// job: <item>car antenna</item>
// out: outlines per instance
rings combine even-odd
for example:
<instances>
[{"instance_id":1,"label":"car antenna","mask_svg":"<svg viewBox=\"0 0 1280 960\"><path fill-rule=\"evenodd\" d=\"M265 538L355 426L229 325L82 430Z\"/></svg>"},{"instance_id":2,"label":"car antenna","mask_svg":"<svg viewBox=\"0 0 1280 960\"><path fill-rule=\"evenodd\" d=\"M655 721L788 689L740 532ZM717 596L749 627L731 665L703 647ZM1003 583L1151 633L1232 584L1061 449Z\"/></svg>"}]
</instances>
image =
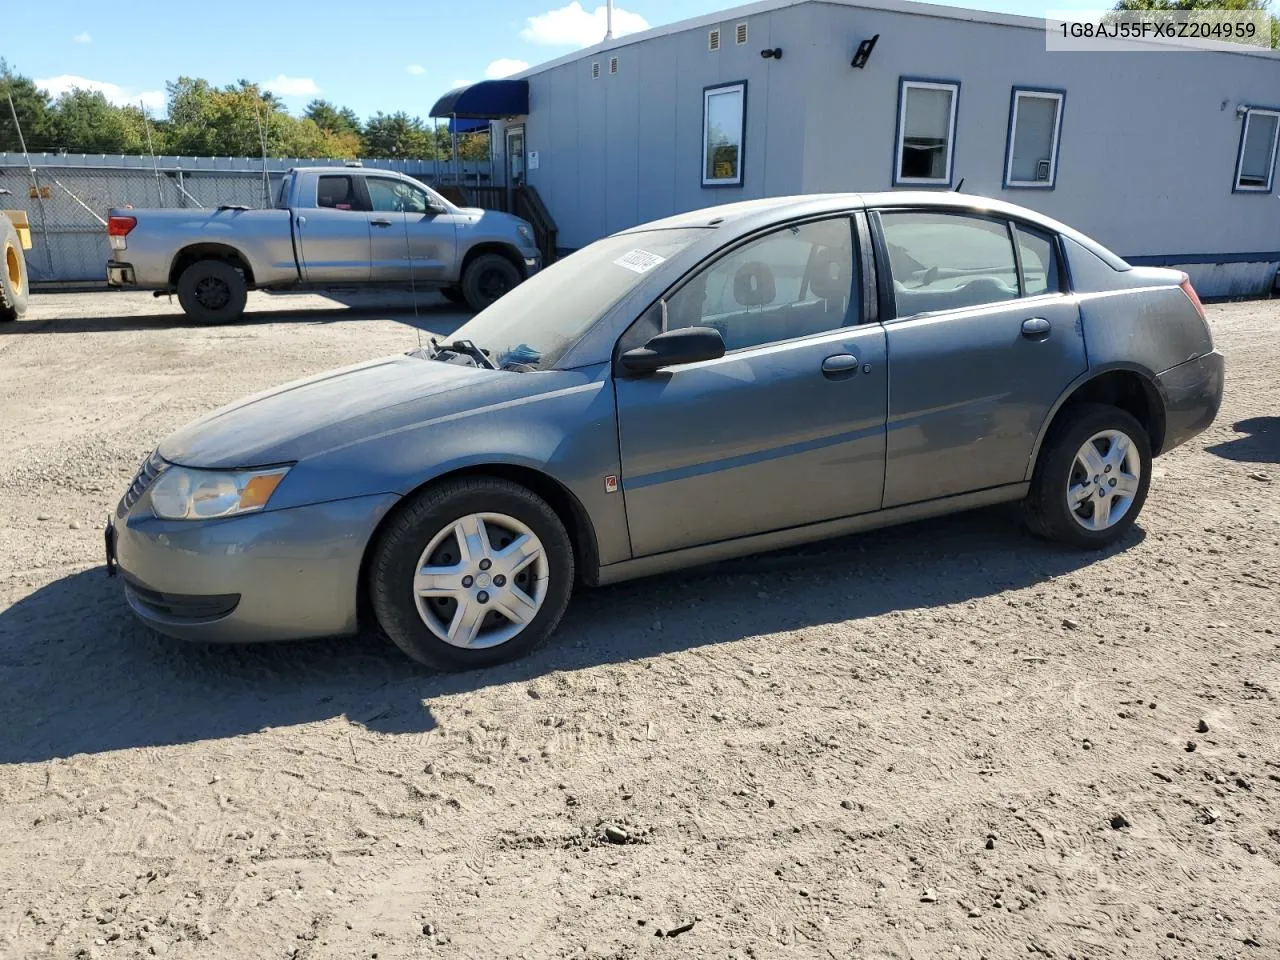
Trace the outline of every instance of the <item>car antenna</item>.
<instances>
[{"instance_id":1,"label":"car antenna","mask_svg":"<svg viewBox=\"0 0 1280 960\"><path fill-rule=\"evenodd\" d=\"M955 187L953 192L960 192L963 186L964 178L962 177L959 181Z\"/></svg>"},{"instance_id":2,"label":"car antenna","mask_svg":"<svg viewBox=\"0 0 1280 960\"><path fill-rule=\"evenodd\" d=\"M417 334L418 349L422 350L422 331L419 313L418 299L416 289L416 271L413 257L408 228L408 211L401 211L401 219L406 247L406 256L408 260L410 272L411 290L415 323L414 324ZM432 343L434 347L434 337Z\"/></svg>"}]
</instances>

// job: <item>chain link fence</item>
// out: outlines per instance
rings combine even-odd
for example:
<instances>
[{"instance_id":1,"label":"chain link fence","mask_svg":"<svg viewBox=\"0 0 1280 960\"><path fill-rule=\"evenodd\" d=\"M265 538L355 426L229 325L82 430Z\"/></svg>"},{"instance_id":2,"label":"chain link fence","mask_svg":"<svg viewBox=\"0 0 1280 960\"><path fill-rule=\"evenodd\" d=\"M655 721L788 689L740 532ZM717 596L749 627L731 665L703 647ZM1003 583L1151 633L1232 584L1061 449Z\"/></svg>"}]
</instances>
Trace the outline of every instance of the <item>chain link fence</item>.
<instances>
[{"instance_id":1,"label":"chain link fence","mask_svg":"<svg viewBox=\"0 0 1280 960\"><path fill-rule=\"evenodd\" d=\"M296 166L341 166L341 161L269 160L264 171L263 160L250 158L156 158L144 157L32 156L30 167L23 156L0 154L0 191L8 190L10 195L0 194L0 208L26 209L31 223L33 245L26 257L32 283L103 281L109 253L105 224L111 207L215 208L221 205L240 205L252 208L271 207L287 170ZM363 166L400 171L431 185L459 182L486 186L492 181L489 161L462 161L460 170L443 160L364 161Z\"/></svg>"}]
</instances>

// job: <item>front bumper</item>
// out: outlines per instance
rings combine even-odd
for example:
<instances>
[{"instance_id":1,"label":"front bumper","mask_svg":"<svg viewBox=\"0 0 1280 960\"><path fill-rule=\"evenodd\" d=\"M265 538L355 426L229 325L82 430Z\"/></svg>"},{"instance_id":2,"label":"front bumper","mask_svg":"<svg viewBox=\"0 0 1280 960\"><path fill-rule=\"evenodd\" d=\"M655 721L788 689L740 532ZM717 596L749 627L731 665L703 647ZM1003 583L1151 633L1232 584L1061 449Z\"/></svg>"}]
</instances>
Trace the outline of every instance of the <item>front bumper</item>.
<instances>
[{"instance_id":1,"label":"front bumper","mask_svg":"<svg viewBox=\"0 0 1280 960\"><path fill-rule=\"evenodd\" d=\"M206 642L259 642L354 634L357 627L357 597L364 550L377 525L399 496L384 494L208 521L168 521L155 518L141 502L132 515L121 506L109 523L107 535L108 569L112 566L112 553L123 579L126 599L135 614L155 630L178 638Z\"/></svg>"},{"instance_id":2,"label":"front bumper","mask_svg":"<svg viewBox=\"0 0 1280 960\"><path fill-rule=\"evenodd\" d=\"M1164 453L1186 442L1209 427L1217 415L1222 403L1225 378L1225 364L1223 355L1215 350L1198 358L1184 362L1163 372L1156 377L1156 382L1165 404L1165 431L1160 453Z\"/></svg>"},{"instance_id":3,"label":"front bumper","mask_svg":"<svg viewBox=\"0 0 1280 960\"><path fill-rule=\"evenodd\" d=\"M136 285L136 274L132 264L113 260L109 260L106 265L107 283L109 287L124 287Z\"/></svg>"}]
</instances>

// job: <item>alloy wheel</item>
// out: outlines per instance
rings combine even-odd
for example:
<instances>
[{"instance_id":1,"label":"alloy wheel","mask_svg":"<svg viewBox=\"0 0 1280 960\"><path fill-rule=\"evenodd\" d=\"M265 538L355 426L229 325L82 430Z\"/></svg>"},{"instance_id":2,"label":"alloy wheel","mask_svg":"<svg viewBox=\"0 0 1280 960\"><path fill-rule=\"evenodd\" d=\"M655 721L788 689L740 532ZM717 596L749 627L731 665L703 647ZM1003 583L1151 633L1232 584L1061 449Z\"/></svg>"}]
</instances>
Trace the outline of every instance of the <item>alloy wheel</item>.
<instances>
[{"instance_id":1,"label":"alloy wheel","mask_svg":"<svg viewBox=\"0 0 1280 960\"><path fill-rule=\"evenodd\" d=\"M546 550L536 534L523 522L501 513L476 513L459 518L435 535L422 553L415 569L413 588L418 614L436 637L453 646L472 649L493 647L508 642L524 630L539 612L547 595L549 566Z\"/></svg>"},{"instance_id":2,"label":"alloy wheel","mask_svg":"<svg viewBox=\"0 0 1280 960\"><path fill-rule=\"evenodd\" d=\"M1138 448L1127 434L1118 430L1105 430L1096 434L1083 444L1076 454L1066 487L1068 509L1074 518L1084 529L1096 532L1108 529L1120 521L1132 507L1140 485L1142 466Z\"/></svg>"}]
</instances>

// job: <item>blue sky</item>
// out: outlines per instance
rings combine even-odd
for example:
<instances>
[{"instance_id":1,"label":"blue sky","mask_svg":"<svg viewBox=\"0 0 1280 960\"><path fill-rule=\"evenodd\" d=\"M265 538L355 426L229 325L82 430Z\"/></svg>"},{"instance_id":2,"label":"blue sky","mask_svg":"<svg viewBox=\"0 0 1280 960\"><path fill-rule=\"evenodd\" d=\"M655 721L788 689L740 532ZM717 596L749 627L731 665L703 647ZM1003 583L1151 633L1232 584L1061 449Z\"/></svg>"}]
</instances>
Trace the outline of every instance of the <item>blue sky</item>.
<instances>
[{"instance_id":1,"label":"blue sky","mask_svg":"<svg viewBox=\"0 0 1280 960\"><path fill-rule=\"evenodd\" d=\"M125 12L95 0L58 0L56 17L43 4L7 3L4 15L6 37L19 39L0 52L18 72L36 79L55 94L72 85L100 89L116 102L145 102L153 111L163 112L164 83L181 75L203 77L220 86L242 78L266 84L295 111L316 96L367 114L403 110L425 117L437 97L453 86L507 73L559 57L603 37L604 5L591 0L435 0L430 4L405 0L276 2L221 0L180 13L169 0L134 0ZM618 35L736 6L724 0L615 0L615 31ZM972 0L953 4L1043 17L1047 9L1092 8L1105 5L1088 0Z\"/></svg>"}]
</instances>

